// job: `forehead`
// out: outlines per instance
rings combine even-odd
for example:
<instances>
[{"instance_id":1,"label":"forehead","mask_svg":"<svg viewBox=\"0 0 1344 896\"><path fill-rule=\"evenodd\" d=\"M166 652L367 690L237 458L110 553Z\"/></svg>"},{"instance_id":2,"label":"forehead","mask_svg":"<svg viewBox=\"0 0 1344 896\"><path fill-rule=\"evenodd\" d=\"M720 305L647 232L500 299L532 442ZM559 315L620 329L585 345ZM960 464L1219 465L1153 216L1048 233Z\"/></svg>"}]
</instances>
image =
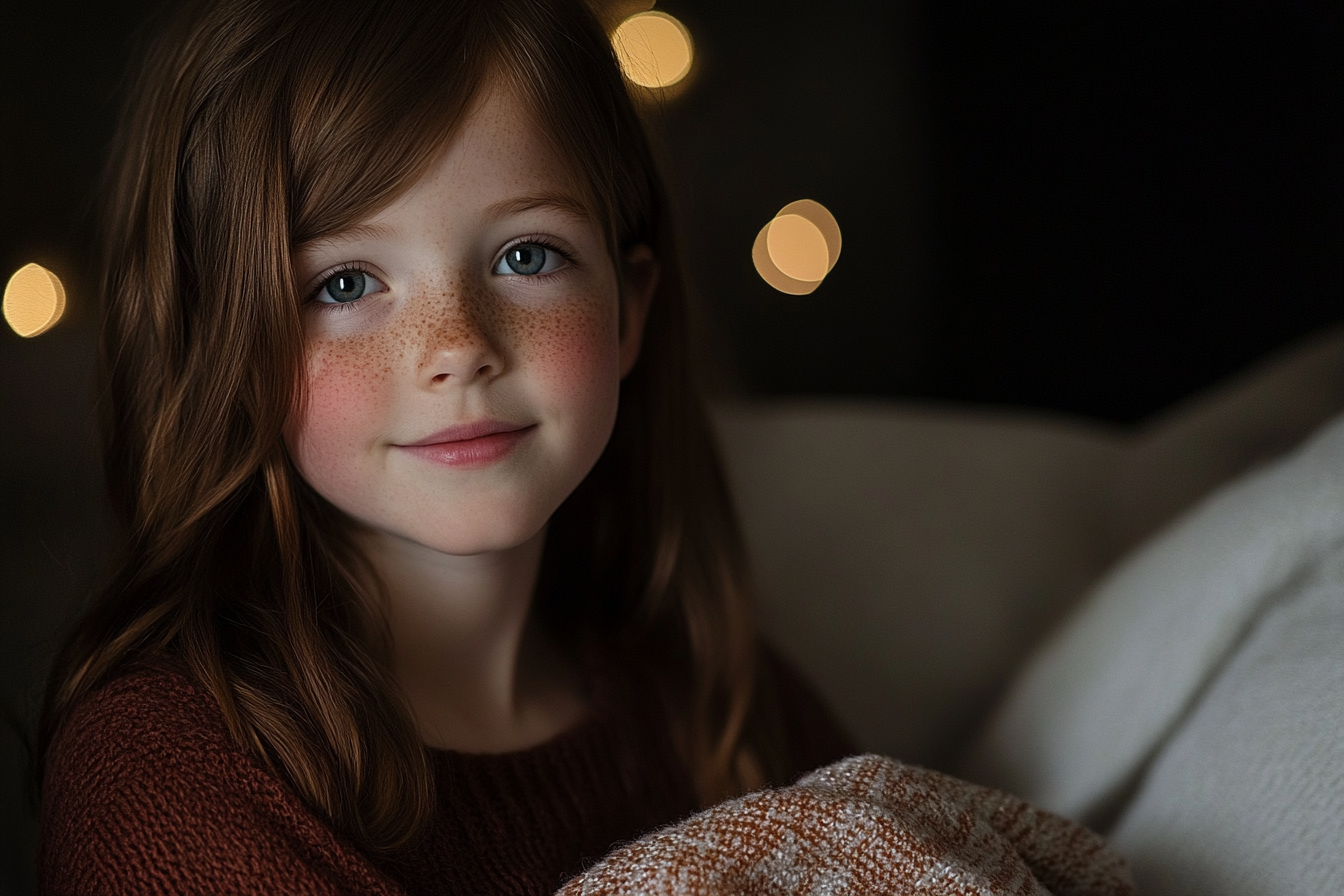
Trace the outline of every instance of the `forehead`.
<instances>
[{"instance_id":1,"label":"forehead","mask_svg":"<svg viewBox=\"0 0 1344 896\"><path fill-rule=\"evenodd\" d=\"M446 140L432 155L424 170L392 202L363 219L297 247L301 257L325 244L340 243L352 238L404 236L407 230L441 230L454 219L488 222L537 208L558 211L599 229L605 228L592 192L540 123L529 102L500 78L490 78L483 84L468 110Z\"/></svg>"}]
</instances>

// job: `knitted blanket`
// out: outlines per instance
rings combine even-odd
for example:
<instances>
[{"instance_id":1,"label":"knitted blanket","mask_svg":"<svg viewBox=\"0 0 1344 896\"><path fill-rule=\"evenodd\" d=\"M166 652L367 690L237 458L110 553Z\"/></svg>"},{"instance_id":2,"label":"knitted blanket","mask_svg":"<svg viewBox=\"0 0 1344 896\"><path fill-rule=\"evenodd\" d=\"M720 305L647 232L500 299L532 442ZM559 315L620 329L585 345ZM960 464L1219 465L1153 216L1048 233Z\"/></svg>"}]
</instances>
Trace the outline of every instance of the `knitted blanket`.
<instances>
[{"instance_id":1,"label":"knitted blanket","mask_svg":"<svg viewBox=\"0 0 1344 896\"><path fill-rule=\"evenodd\" d=\"M866 895L912 893L953 896L1042 896L1120 896L1134 893L1127 866L1097 835L1066 819L1035 808L1007 794L874 755L852 757L809 774L790 787L759 792L724 803L618 849L562 888L556 896L673 896L746 896L781 893Z\"/></svg>"}]
</instances>

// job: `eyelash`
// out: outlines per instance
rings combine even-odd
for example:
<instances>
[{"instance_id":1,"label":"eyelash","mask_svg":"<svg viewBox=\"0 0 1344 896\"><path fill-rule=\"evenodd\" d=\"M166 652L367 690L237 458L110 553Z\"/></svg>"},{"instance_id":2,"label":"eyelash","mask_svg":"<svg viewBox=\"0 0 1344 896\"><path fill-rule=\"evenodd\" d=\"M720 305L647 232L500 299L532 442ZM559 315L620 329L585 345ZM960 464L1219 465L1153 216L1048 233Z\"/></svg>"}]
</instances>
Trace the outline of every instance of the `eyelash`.
<instances>
[{"instance_id":1,"label":"eyelash","mask_svg":"<svg viewBox=\"0 0 1344 896\"><path fill-rule=\"evenodd\" d=\"M317 296L332 278L340 273L357 272L370 276L374 276L368 265L361 262L354 262L339 265L324 272L317 278L317 284L308 294L304 304L316 307L319 312L326 313L352 310L363 303L365 297L353 301L329 303L317 301ZM525 236L510 242L499 254L491 266L491 272L502 261L508 251L522 245L535 245L560 256L568 266L577 266L577 262L572 253L562 248L549 238L542 236ZM514 275L530 280L546 280L562 272L563 270L531 275Z\"/></svg>"},{"instance_id":2,"label":"eyelash","mask_svg":"<svg viewBox=\"0 0 1344 896\"><path fill-rule=\"evenodd\" d=\"M496 257L491 266L492 271L497 267L510 250L525 245L533 245L555 253L563 259L567 266L577 267L578 263L572 253L562 248L549 238L544 236L537 235L520 237L506 245ZM528 280L545 280L563 272L564 268L557 271L530 275L513 275Z\"/></svg>"},{"instance_id":3,"label":"eyelash","mask_svg":"<svg viewBox=\"0 0 1344 896\"><path fill-rule=\"evenodd\" d=\"M358 272L370 277L374 276L368 265L361 262L340 264L322 273L317 280L317 285L309 292L304 304L315 308L322 313L328 313L340 311L349 311L362 304L367 296L350 302L335 302L331 303L318 301L317 297L331 279L337 275L348 272Z\"/></svg>"}]
</instances>

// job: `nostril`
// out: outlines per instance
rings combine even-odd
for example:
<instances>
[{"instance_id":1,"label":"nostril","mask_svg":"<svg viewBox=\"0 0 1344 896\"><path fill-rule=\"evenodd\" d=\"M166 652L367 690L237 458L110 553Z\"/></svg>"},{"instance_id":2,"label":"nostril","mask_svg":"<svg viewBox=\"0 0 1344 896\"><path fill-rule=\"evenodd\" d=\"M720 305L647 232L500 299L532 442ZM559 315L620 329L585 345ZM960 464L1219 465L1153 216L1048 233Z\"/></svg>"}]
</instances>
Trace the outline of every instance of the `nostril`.
<instances>
[{"instance_id":1,"label":"nostril","mask_svg":"<svg viewBox=\"0 0 1344 896\"><path fill-rule=\"evenodd\" d=\"M503 361L491 343L485 338L474 338L469 341L461 340L454 344L443 344L431 345L423 358L419 360L421 383L438 387L445 387L452 383L468 383L479 377L491 378L499 375L504 368Z\"/></svg>"},{"instance_id":2,"label":"nostril","mask_svg":"<svg viewBox=\"0 0 1344 896\"><path fill-rule=\"evenodd\" d=\"M431 378L431 382L438 385L442 385L450 379L454 377L462 378L462 374L451 371L445 371L434 374ZM494 374L495 368L493 364L485 363L476 368L471 378L479 377L488 378Z\"/></svg>"}]
</instances>

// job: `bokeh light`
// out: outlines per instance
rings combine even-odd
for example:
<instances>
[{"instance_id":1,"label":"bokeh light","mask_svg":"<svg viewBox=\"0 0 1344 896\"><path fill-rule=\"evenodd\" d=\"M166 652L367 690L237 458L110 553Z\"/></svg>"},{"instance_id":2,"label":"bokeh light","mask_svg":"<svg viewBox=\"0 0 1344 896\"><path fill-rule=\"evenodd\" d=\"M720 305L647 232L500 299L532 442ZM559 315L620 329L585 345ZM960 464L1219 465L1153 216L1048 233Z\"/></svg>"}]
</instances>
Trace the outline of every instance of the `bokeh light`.
<instances>
[{"instance_id":1,"label":"bokeh light","mask_svg":"<svg viewBox=\"0 0 1344 896\"><path fill-rule=\"evenodd\" d=\"M841 251L841 232L834 216L820 203L806 199L789 203L760 231L753 246L753 262L760 276L775 289L791 295L806 295L814 291L834 266Z\"/></svg>"},{"instance_id":2,"label":"bokeh light","mask_svg":"<svg viewBox=\"0 0 1344 896\"><path fill-rule=\"evenodd\" d=\"M802 281L821 281L828 271L829 258L827 244L820 230L808 219L796 214L777 215L770 224L767 233L767 249L770 259L781 272L794 279Z\"/></svg>"},{"instance_id":3,"label":"bokeh light","mask_svg":"<svg viewBox=\"0 0 1344 896\"><path fill-rule=\"evenodd\" d=\"M34 337L54 327L64 314L66 303L65 290L60 280L54 273L35 263L30 263L23 266L11 276L5 288L3 300L3 314L6 321L17 334L24 337Z\"/></svg>"},{"instance_id":4,"label":"bokeh light","mask_svg":"<svg viewBox=\"0 0 1344 896\"><path fill-rule=\"evenodd\" d=\"M652 10L634 14L624 20L612 33L612 42L623 73L629 81L647 88L667 88L683 80L690 71L693 58L693 46L689 32L679 20L664 12Z\"/></svg>"}]
</instances>

